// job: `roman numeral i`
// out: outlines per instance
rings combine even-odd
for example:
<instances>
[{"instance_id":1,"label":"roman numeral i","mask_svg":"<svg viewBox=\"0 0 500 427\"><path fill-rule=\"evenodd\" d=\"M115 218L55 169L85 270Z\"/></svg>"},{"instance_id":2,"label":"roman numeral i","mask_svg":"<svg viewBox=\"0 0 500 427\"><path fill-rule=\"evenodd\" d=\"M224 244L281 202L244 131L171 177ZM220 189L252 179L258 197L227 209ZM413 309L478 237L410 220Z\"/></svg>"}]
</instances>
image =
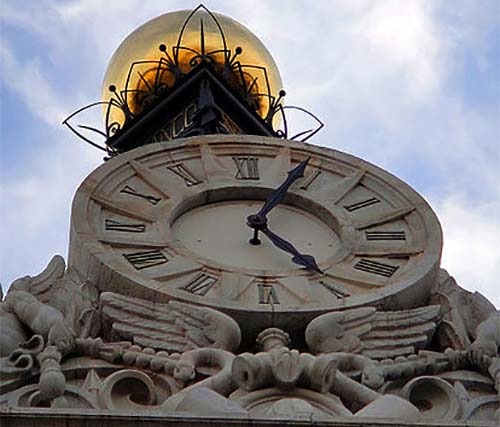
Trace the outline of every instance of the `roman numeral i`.
<instances>
[{"instance_id":1,"label":"roman numeral i","mask_svg":"<svg viewBox=\"0 0 500 427\"><path fill-rule=\"evenodd\" d=\"M342 206L348 211L351 212L364 208L368 207L374 204L380 203L379 199L375 197L373 197L350 205L346 205Z\"/></svg>"}]
</instances>

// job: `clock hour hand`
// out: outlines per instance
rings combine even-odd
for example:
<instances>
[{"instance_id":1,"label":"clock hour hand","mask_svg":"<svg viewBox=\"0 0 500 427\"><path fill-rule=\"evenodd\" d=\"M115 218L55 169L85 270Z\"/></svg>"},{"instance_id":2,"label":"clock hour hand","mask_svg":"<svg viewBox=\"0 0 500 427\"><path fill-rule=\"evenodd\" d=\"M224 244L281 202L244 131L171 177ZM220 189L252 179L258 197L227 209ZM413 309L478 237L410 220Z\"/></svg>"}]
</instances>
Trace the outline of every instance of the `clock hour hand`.
<instances>
[{"instance_id":1,"label":"clock hour hand","mask_svg":"<svg viewBox=\"0 0 500 427\"><path fill-rule=\"evenodd\" d=\"M323 274L323 273L318 266L313 256L306 254L301 254L291 243L277 235L266 227L261 229L261 232L267 236L275 246L284 251L292 255L292 262L302 266L309 270L311 270Z\"/></svg>"},{"instance_id":2,"label":"clock hour hand","mask_svg":"<svg viewBox=\"0 0 500 427\"><path fill-rule=\"evenodd\" d=\"M304 172L307 165L311 157L309 157L301 162L294 168L290 170L287 174L288 175L285 181L276 189L268 196L265 203L256 215L264 219L271 209L281 202L281 201L286 194L291 185L298 179L304 176Z\"/></svg>"}]
</instances>

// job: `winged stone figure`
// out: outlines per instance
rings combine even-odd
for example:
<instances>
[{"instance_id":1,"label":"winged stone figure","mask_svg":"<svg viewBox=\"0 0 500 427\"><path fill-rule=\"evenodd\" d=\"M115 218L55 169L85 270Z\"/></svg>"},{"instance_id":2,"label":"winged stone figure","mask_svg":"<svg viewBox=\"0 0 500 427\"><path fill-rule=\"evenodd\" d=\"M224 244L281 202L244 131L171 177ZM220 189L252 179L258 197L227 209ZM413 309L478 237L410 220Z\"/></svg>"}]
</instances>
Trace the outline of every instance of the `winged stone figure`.
<instances>
[{"instance_id":1,"label":"winged stone figure","mask_svg":"<svg viewBox=\"0 0 500 427\"><path fill-rule=\"evenodd\" d=\"M28 340L34 333L43 337L45 344L56 345L61 352L65 354L71 350L75 334L79 336L89 336L98 332L99 322L95 322L96 312L93 307L94 296L93 289L77 272L71 269L66 270L65 260L57 254L51 260L45 269L39 274L35 276L25 276L18 279L12 284L4 300L0 302L0 322L2 326L0 336L0 356L6 356L19 347L21 343Z\"/></svg>"},{"instance_id":2,"label":"winged stone figure","mask_svg":"<svg viewBox=\"0 0 500 427\"><path fill-rule=\"evenodd\" d=\"M343 352L360 354L369 358L378 360L413 354L427 345L431 340L435 330L440 310L439 304L425 307L407 310L382 312L370 307L365 307L330 313L318 316L310 322L306 329L305 334L306 341L311 351L316 354L321 353Z\"/></svg>"},{"instance_id":3,"label":"winged stone figure","mask_svg":"<svg viewBox=\"0 0 500 427\"><path fill-rule=\"evenodd\" d=\"M227 315L212 309L175 301L171 301L167 303L157 303L110 292L103 292L100 297L100 304L104 322L110 324L112 333L123 339L132 340L135 344L146 347L180 353L197 348L210 347L229 351L233 351L239 346L241 339L241 332L237 323Z\"/></svg>"}]
</instances>

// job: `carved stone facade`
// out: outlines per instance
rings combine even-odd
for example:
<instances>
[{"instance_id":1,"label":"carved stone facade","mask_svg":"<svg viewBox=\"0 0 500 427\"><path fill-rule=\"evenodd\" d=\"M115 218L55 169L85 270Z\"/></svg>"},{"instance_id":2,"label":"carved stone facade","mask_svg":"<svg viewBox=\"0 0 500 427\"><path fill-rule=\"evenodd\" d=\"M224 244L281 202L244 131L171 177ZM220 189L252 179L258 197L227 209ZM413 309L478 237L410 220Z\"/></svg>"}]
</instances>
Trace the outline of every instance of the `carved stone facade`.
<instances>
[{"instance_id":1,"label":"carved stone facade","mask_svg":"<svg viewBox=\"0 0 500 427\"><path fill-rule=\"evenodd\" d=\"M344 423L360 426L376 418L378 423L495 425L499 418L500 365L500 315L483 296L463 290L444 270L433 272L439 260L440 236L418 237L418 230L436 231L432 212L411 189L372 165L339 152L272 138L240 136L211 136L150 145L112 159L88 177L78 191L73 208L69 267L56 255L40 275L15 280L0 306L2 329L0 339L0 404L4 426L38 417L41 425L122 421L126 425L210 425L252 425L262 419L274 426L293 421L298 425ZM265 272L254 270L259 258L247 257L248 267L235 256L220 260L226 250L214 243L215 254L193 248L190 234L176 223L184 215L218 206L240 209L243 202L259 207L306 153L312 158L305 174L289 191L283 202L297 215L315 215L332 228L337 245L327 257L315 252L314 228L290 229L296 243L309 241L322 273L290 263L284 267L270 265ZM380 201L370 215L353 218L348 208L356 203L356 190L365 198L390 199L393 206L383 207ZM242 163L233 159L259 158L259 176L242 180ZM216 227L208 215L196 231L198 240L213 238L203 227ZM362 260L383 259L368 272L354 267ZM374 236L394 237L394 229L403 230L406 240L369 240ZM246 245L251 234L242 217L244 235L238 236ZM391 190L398 187L407 199L396 201ZM352 275L346 277L344 262L350 262ZM390 271L380 265L397 266L397 275ZM280 216L269 217L270 226L278 223ZM231 245L229 236L220 235L221 242ZM336 293L327 288L335 277ZM230 225L231 215L220 218ZM317 170L327 179L318 181Z\"/></svg>"}]
</instances>

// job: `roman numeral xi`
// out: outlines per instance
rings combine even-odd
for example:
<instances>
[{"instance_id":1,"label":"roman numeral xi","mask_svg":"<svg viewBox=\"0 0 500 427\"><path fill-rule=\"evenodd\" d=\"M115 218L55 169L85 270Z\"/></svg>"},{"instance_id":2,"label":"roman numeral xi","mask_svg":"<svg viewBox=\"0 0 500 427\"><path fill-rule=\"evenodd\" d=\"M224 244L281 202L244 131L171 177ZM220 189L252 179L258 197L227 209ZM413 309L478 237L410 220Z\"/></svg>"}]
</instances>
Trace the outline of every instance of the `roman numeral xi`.
<instances>
[{"instance_id":1,"label":"roman numeral xi","mask_svg":"<svg viewBox=\"0 0 500 427\"><path fill-rule=\"evenodd\" d=\"M128 185L127 185L120 191L120 193L126 194L140 198L145 200L154 205L155 205L161 201L161 198L156 197L152 195L149 195L140 193L132 187Z\"/></svg>"},{"instance_id":2,"label":"roman numeral xi","mask_svg":"<svg viewBox=\"0 0 500 427\"><path fill-rule=\"evenodd\" d=\"M166 168L184 180L185 184L189 187L197 185L203 182L199 180L199 179L195 177L191 171L183 164L181 163L182 164L178 164L171 166L169 166Z\"/></svg>"}]
</instances>

